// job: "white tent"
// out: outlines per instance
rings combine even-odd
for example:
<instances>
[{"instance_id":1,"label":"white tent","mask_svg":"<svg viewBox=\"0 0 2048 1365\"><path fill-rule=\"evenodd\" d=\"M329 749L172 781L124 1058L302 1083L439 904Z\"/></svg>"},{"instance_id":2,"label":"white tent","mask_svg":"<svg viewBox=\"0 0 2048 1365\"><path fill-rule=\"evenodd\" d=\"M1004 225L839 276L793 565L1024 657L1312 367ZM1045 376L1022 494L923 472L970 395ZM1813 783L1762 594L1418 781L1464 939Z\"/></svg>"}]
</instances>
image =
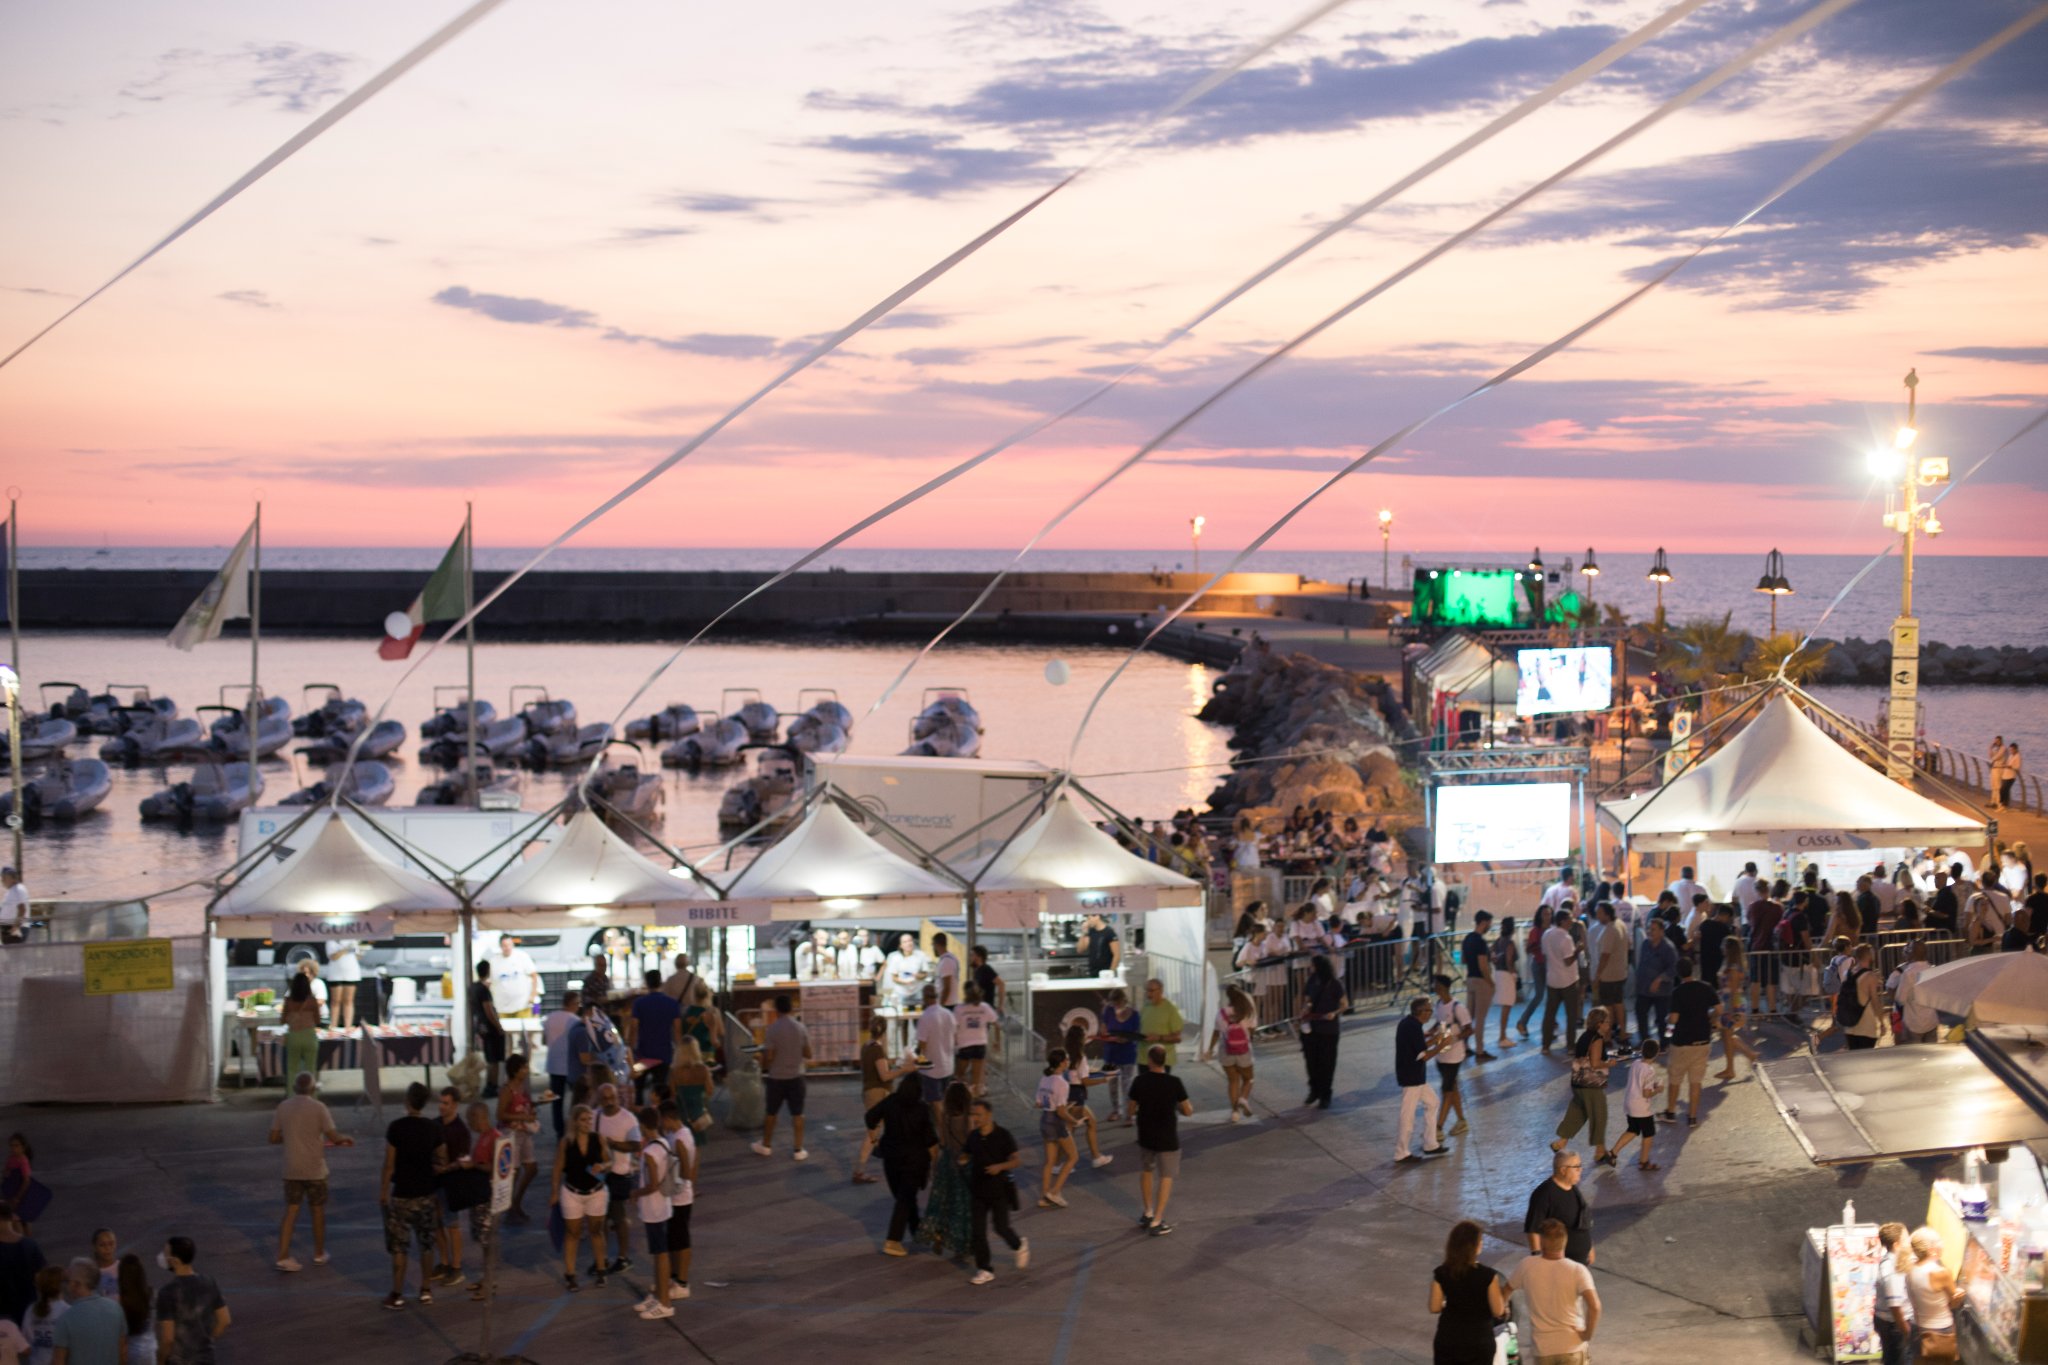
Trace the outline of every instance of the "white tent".
<instances>
[{"instance_id":1,"label":"white tent","mask_svg":"<svg viewBox=\"0 0 2048 1365\"><path fill-rule=\"evenodd\" d=\"M1981 845L1986 840L1983 822L1930 800L1862 762L1819 729L1782 690L1722 749L1655 790L1600 805L1603 817L1622 830L1632 851L1667 853L1712 850L1804 853L1856 848Z\"/></svg>"},{"instance_id":2,"label":"white tent","mask_svg":"<svg viewBox=\"0 0 2048 1365\"><path fill-rule=\"evenodd\" d=\"M349 823L323 810L307 818L322 825L303 846L282 861L258 866L217 900L211 910L219 937L272 937L276 920L304 917L343 919L397 913L428 918L421 928L444 931L454 926L460 902L449 888L379 854Z\"/></svg>"},{"instance_id":3,"label":"white tent","mask_svg":"<svg viewBox=\"0 0 2048 1365\"><path fill-rule=\"evenodd\" d=\"M829 795L816 801L804 818L744 868L725 886L728 902L770 902L776 919L822 919L874 917L938 911L946 901L955 912L963 893L956 884L901 857L861 831Z\"/></svg>"},{"instance_id":4,"label":"white tent","mask_svg":"<svg viewBox=\"0 0 2048 1365\"><path fill-rule=\"evenodd\" d=\"M539 915L558 917L566 912L587 923L645 923L647 910L712 899L716 894L684 869L668 869L631 846L588 808L575 814L552 842L524 861L508 866L473 897L480 927L513 929Z\"/></svg>"},{"instance_id":5,"label":"white tent","mask_svg":"<svg viewBox=\"0 0 2048 1365\"><path fill-rule=\"evenodd\" d=\"M1038 912L1077 913L1089 910L1140 911L1204 905L1204 890L1197 882L1133 854L1091 823L1064 792L1044 815L1020 832L974 883L983 908L983 923L994 928L1035 924Z\"/></svg>"}]
</instances>

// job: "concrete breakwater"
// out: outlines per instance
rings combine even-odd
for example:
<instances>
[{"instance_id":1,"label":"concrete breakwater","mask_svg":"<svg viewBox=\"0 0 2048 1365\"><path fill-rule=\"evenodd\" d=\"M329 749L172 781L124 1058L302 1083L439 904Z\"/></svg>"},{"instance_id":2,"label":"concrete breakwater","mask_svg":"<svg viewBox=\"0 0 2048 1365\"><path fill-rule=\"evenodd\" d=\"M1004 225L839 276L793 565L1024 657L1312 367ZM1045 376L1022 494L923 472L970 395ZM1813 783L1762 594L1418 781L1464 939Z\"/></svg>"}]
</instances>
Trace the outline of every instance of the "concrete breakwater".
<instances>
[{"instance_id":1,"label":"concrete breakwater","mask_svg":"<svg viewBox=\"0 0 2048 1365\"><path fill-rule=\"evenodd\" d=\"M490 638L547 640L661 638L698 629L772 575L761 572L536 572L523 579L479 618L479 633ZM989 581L983 572L833 572L797 573L739 609L729 621L734 630L838 628L854 620L900 614L949 618L968 607ZM168 631L212 577L204 571L30 569L20 573L21 622L29 630ZM376 636L387 614L405 608L420 592L425 576L415 571L267 571L261 579L264 633ZM1176 605L1205 581L1191 573L1016 573L1003 581L980 610L986 613L1094 613L1124 619ZM1228 575L1201 601L1203 610L1246 614L1272 611L1276 600L1317 586L1294 575L1249 573ZM479 600L503 582L507 574L478 572L475 587Z\"/></svg>"},{"instance_id":2,"label":"concrete breakwater","mask_svg":"<svg viewBox=\"0 0 2048 1365\"><path fill-rule=\"evenodd\" d=\"M1199 718L1235 728L1232 746L1247 763L1231 771L1211 797L1211 809L1245 814L1264 827L1284 819L1296 804L1342 817L1380 818L1395 832L1419 820L1420 809L1412 786L1402 769L1403 742L1414 738L1414 727L1384 679L1327 664L1301 653L1281 653L1259 645L1247 650L1237 665L1221 679Z\"/></svg>"},{"instance_id":3,"label":"concrete breakwater","mask_svg":"<svg viewBox=\"0 0 2048 1365\"><path fill-rule=\"evenodd\" d=\"M2048 646L1952 646L1938 642L1922 642L1919 676L1923 684L1952 685L2022 685L2048 683ZM1824 683L1884 685L1889 681L1891 648L1888 641L1866 641L1855 637L1833 643L1815 680Z\"/></svg>"}]
</instances>

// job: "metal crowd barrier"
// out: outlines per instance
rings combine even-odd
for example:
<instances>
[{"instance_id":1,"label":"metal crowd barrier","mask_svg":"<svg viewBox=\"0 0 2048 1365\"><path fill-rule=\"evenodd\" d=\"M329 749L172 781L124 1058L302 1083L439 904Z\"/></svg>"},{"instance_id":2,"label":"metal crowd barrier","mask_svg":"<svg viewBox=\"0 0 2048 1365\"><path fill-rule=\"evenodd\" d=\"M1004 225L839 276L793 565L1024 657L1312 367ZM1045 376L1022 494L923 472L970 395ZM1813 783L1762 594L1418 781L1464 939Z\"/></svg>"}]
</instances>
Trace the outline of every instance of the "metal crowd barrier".
<instances>
[{"instance_id":1,"label":"metal crowd barrier","mask_svg":"<svg viewBox=\"0 0 2048 1365\"><path fill-rule=\"evenodd\" d=\"M1383 1008L1411 995L1430 993L1430 976L1441 973L1461 980L1464 970L1455 962L1461 931L1416 938L1395 937L1354 942L1334 951L1309 951L1261 960L1223 977L1223 985L1237 985L1251 995L1255 1005L1259 1034L1293 1032L1315 955L1328 955L1354 1011Z\"/></svg>"}]
</instances>

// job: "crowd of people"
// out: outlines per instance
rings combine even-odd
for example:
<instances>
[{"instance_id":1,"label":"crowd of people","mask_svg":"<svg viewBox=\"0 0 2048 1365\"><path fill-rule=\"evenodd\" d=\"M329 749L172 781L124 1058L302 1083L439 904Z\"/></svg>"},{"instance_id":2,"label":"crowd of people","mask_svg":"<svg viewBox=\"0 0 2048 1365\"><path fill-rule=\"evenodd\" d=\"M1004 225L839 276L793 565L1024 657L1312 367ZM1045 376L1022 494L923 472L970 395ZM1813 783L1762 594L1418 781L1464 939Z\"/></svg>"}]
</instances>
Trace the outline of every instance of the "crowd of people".
<instances>
[{"instance_id":1,"label":"crowd of people","mask_svg":"<svg viewBox=\"0 0 2048 1365\"><path fill-rule=\"evenodd\" d=\"M229 1328L233 1318L217 1283L197 1270L198 1250L191 1237L168 1236L153 1256L162 1278L155 1283L140 1253L120 1251L119 1236L107 1227L94 1230L87 1251L59 1262L50 1260L13 1203L0 1201L0 1365L215 1365L215 1343Z\"/></svg>"}]
</instances>

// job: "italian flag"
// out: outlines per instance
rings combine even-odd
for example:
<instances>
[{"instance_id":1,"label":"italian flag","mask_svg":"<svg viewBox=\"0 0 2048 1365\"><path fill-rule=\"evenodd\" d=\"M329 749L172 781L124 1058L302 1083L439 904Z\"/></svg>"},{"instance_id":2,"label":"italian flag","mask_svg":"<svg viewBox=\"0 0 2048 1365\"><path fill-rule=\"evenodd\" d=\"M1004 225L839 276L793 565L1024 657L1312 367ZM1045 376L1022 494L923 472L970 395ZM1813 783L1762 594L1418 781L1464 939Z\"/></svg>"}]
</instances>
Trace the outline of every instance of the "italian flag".
<instances>
[{"instance_id":1,"label":"italian flag","mask_svg":"<svg viewBox=\"0 0 2048 1365\"><path fill-rule=\"evenodd\" d=\"M422 635L428 622L457 620L465 614L465 573L469 557L467 525L453 542L422 592L407 610L406 615L411 624L410 632L402 636L386 635L377 648L379 656L386 660L404 660Z\"/></svg>"}]
</instances>

